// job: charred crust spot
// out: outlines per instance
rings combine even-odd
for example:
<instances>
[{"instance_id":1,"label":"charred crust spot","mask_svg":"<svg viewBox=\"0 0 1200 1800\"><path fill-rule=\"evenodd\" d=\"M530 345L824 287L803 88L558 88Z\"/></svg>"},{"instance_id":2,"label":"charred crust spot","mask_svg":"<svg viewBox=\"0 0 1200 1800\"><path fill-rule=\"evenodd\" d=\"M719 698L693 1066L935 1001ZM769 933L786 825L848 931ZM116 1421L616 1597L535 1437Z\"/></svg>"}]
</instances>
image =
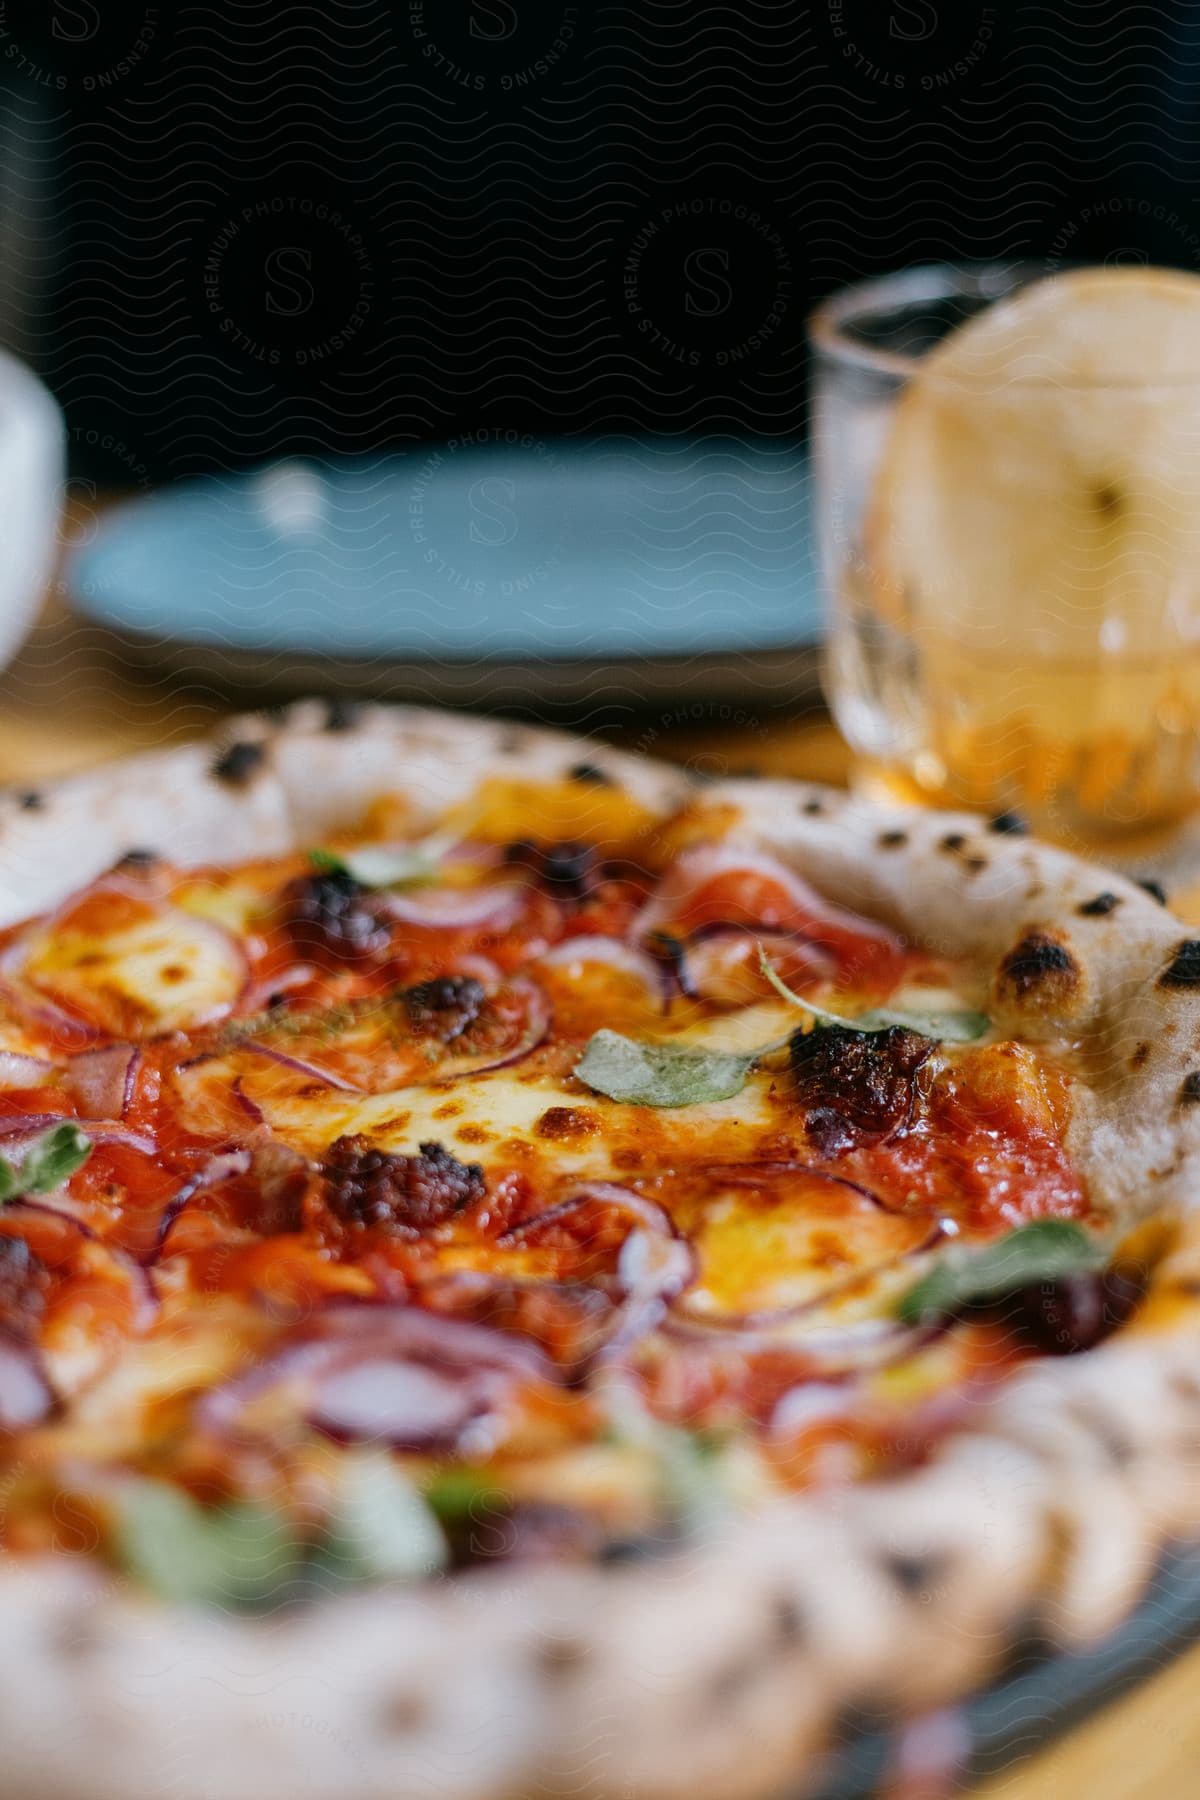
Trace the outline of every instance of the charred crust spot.
<instances>
[{"instance_id":1,"label":"charred crust spot","mask_svg":"<svg viewBox=\"0 0 1200 1800\"><path fill-rule=\"evenodd\" d=\"M1081 1400L1076 1403L1076 1413L1115 1470L1125 1470L1134 1463L1137 1452L1136 1442L1121 1426L1117 1419L1098 1405Z\"/></svg>"},{"instance_id":2,"label":"charred crust spot","mask_svg":"<svg viewBox=\"0 0 1200 1800\"><path fill-rule=\"evenodd\" d=\"M620 1567L646 1562L657 1554L654 1540L647 1538L622 1537L608 1540L599 1548L596 1561L602 1566Z\"/></svg>"},{"instance_id":3,"label":"charred crust spot","mask_svg":"<svg viewBox=\"0 0 1200 1800\"><path fill-rule=\"evenodd\" d=\"M1106 521L1116 520L1123 508L1123 499L1118 489L1112 483L1102 482L1093 488L1091 496L1093 503L1097 510Z\"/></svg>"},{"instance_id":4,"label":"charred crust spot","mask_svg":"<svg viewBox=\"0 0 1200 1800\"><path fill-rule=\"evenodd\" d=\"M348 731L358 723L362 710L360 703L342 698L332 697L327 700L324 727L327 732L336 733Z\"/></svg>"},{"instance_id":5,"label":"charred crust spot","mask_svg":"<svg viewBox=\"0 0 1200 1800\"><path fill-rule=\"evenodd\" d=\"M345 1224L379 1226L415 1233L426 1230L483 1198L486 1186L483 1169L479 1164L463 1165L438 1142L422 1142L417 1155L395 1155L375 1148L362 1136L342 1136L333 1143L322 1165L331 1209Z\"/></svg>"},{"instance_id":6,"label":"charred crust spot","mask_svg":"<svg viewBox=\"0 0 1200 1800\"><path fill-rule=\"evenodd\" d=\"M914 1107L916 1074L933 1049L933 1041L901 1026L870 1033L839 1026L821 1026L807 1033L795 1033L790 1044L790 1060L798 1097L806 1112L806 1131L811 1142L824 1154L831 1155L862 1142L891 1136L905 1129Z\"/></svg>"},{"instance_id":7,"label":"charred crust spot","mask_svg":"<svg viewBox=\"0 0 1200 1800\"><path fill-rule=\"evenodd\" d=\"M244 787L264 761L266 752L261 742L239 741L231 744L217 757L212 766L212 774L218 780L232 787Z\"/></svg>"},{"instance_id":8,"label":"charred crust spot","mask_svg":"<svg viewBox=\"0 0 1200 1800\"><path fill-rule=\"evenodd\" d=\"M392 1697L386 1702L380 1721L384 1732L389 1735L404 1736L420 1730L428 1720L428 1704L423 1698L415 1694L404 1694Z\"/></svg>"},{"instance_id":9,"label":"charred crust spot","mask_svg":"<svg viewBox=\"0 0 1200 1800\"><path fill-rule=\"evenodd\" d=\"M1159 978L1159 986L1171 989L1184 989L1200 987L1200 939L1184 939L1177 945L1169 962Z\"/></svg>"},{"instance_id":10,"label":"charred crust spot","mask_svg":"<svg viewBox=\"0 0 1200 1800\"><path fill-rule=\"evenodd\" d=\"M571 781L585 785L604 787L611 787L615 785L612 778L605 770L594 763L584 760L573 765L568 772L568 777Z\"/></svg>"},{"instance_id":11,"label":"charred crust spot","mask_svg":"<svg viewBox=\"0 0 1200 1800\"><path fill-rule=\"evenodd\" d=\"M988 866L986 857L978 854L962 858L962 868L968 875L975 875L984 871Z\"/></svg>"},{"instance_id":12,"label":"charred crust spot","mask_svg":"<svg viewBox=\"0 0 1200 1800\"><path fill-rule=\"evenodd\" d=\"M17 797L18 803L22 810L29 811L41 811L44 804L43 797L39 791L31 789L20 792Z\"/></svg>"},{"instance_id":13,"label":"charred crust spot","mask_svg":"<svg viewBox=\"0 0 1200 1800\"><path fill-rule=\"evenodd\" d=\"M1002 835L1024 836L1028 834L1028 825L1019 813L1012 811L1003 811L990 819L988 828L991 832Z\"/></svg>"},{"instance_id":14,"label":"charred crust spot","mask_svg":"<svg viewBox=\"0 0 1200 1800\"><path fill-rule=\"evenodd\" d=\"M803 1611L798 1601L790 1595L781 1595L776 1598L773 1607L776 1640L783 1646L796 1646L803 1642L807 1635Z\"/></svg>"},{"instance_id":15,"label":"charred crust spot","mask_svg":"<svg viewBox=\"0 0 1200 1800\"><path fill-rule=\"evenodd\" d=\"M1102 917L1107 916L1117 909L1121 903L1121 897L1109 891L1103 891L1092 899L1082 904L1076 909L1080 916L1089 917Z\"/></svg>"},{"instance_id":16,"label":"charred crust spot","mask_svg":"<svg viewBox=\"0 0 1200 1800\"><path fill-rule=\"evenodd\" d=\"M391 934L365 887L345 870L324 870L295 878L284 888L281 900L283 921L296 947L305 955L321 953L340 961L362 959L376 954L387 948Z\"/></svg>"},{"instance_id":17,"label":"charred crust spot","mask_svg":"<svg viewBox=\"0 0 1200 1800\"><path fill-rule=\"evenodd\" d=\"M996 986L1002 998L1015 1002L1059 1003L1073 997L1082 989L1083 975L1068 946L1061 938L1048 931L1035 929L1028 932L1006 956L1001 963Z\"/></svg>"},{"instance_id":18,"label":"charred crust spot","mask_svg":"<svg viewBox=\"0 0 1200 1800\"><path fill-rule=\"evenodd\" d=\"M951 854L957 854L963 850L967 841L965 834L958 832L953 832L945 835L940 841L939 847L944 851Z\"/></svg>"},{"instance_id":19,"label":"charred crust spot","mask_svg":"<svg viewBox=\"0 0 1200 1800\"><path fill-rule=\"evenodd\" d=\"M905 846L908 841L908 835L904 830L892 829L881 833L877 839L877 846L883 850L897 849Z\"/></svg>"},{"instance_id":20,"label":"charred crust spot","mask_svg":"<svg viewBox=\"0 0 1200 1800\"><path fill-rule=\"evenodd\" d=\"M1135 1071L1143 1067L1149 1055L1151 1046L1148 1041L1142 1041L1136 1045L1130 1057L1129 1065L1131 1070Z\"/></svg>"},{"instance_id":21,"label":"charred crust spot","mask_svg":"<svg viewBox=\"0 0 1200 1800\"><path fill-rule=\"evenodd\" d=\"M556 1106L548 1109L536 1122L535 1130L538 1137L554 1140L569 1140L595 1135L600 1128L600 1122L597 1115L588 1109L563 1106Z\"/></svg>"},{"instance_id":22,"label":"charred crust spot","mask_svg":"<svg viewBox=\"0 0 1200 1800\"><path fill-rule=\"evenodd\" d=\"M1151 877L1137 879L1137 884L1161 906L1165 907L1168 903L1168 896L1166 890L1160 882Z\"/></svg>"},{"instance_id":23,"label":"charred crust spot","mask_svg":"<svg viewBox=\"0 0 1200 1800\"><path fill-rule=\"evenodd\" d=\"M939 1582L945 1571L945 1559L935 1553L923 1555L916 1554L890 1553L883 1558L883 1570L901 1593L915 1597L927 1592Z\"/></svg>"},{"instance_id":24,"label":"charred crust spot","mask_svg":"<svg viewBox=\"0 0 1200 1800\"><path fill-rule=\"evenodd\" d=\"M159 853L152 849L144 847L131 847L124 852L114 865L114 869L129 871L144 870L152 867L160 861Z\"/></svg>"},{"instance_id":25,"label":"charred crust spot","mask_svg":"<svg viewBox=\"0 0 1200 1800\"><path fill-rule=\"evenodd\" d=\"M421 983L405 991L402 997L411 1028L417 1035L433 1037L443 1043L450 1043L477 1019L486 1002L486 990L476 978L463 976L444 976Z\"/></svg>"},{"instance_id":26,"label":"charred crust spot","mask_svg":"<svg viewBox=\"0 0 1200 1800\"><path fill-rule=\"evenodd\" d=\"M567 1681L579 1673L588 1663L590 1655L588 1645L581 1639L574 1637L550 1638L539 1647L536 1660L539 1671L548 1680L555 1683Z\"/></svg>"},{"instance_id":27,"label":"charred crust spot","mask_svg":"<svg viewBox=\"0 0 1200 1800\"><path fill-rule=\"evenodd\" d=\"M57 1620L49 1636L55 1655L73 1662L81 1662L102 1651L104 1643L103 1633L96 1619L80 1609L73 1609L67 1616Z\"/></svg>"},{"instance_id":28,"label":"charred crust spot","mask_svg":"<svg viewBox=\"0 0 1200 1800\"><path fill-rule=\"evenodd\" d=\"M1189 1072L1181 1085L1179 1093L1179 1103L1188 1106L1200 1103L1200 1070Z\"/></svg>"},{"instance_id":29,"label":"charred crust spot","mask_svg":"<svg viewBox=\"0 0 1200 1800\"><path fill-rule=\"evenodd\" d=\"M814 817L823 815L825 809L823 801L818 797L813 796L806 800L803 804L802 810L805 815Z\"/></svg>"},{"instance_id":30,"label":"charred crust spot","mask_svg":"<svg viewBox=\"0 0 1200 1800\"><path fill-rule=\"evenodd\" d=\"M759 1659L751 1657L742 1657L717 1672L709 1684L706 1702L718 1709L736 1701L738 1697L752 1682L759 1670Z\"/></svg>"}]
</instances>

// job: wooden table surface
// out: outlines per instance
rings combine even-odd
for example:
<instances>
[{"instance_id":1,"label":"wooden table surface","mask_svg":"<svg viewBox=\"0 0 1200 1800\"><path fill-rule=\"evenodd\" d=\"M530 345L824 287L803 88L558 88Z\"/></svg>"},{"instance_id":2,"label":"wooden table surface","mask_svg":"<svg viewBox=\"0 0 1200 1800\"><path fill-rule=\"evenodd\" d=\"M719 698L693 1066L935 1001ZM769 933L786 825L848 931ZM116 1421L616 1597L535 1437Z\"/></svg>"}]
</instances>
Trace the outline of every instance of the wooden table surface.
<instances>
[{"instance_id":1,"label":"wooden table surface","mask_svg":"<svg viewBox=\"0 0 1200 1800\"><path fill-rule=\"evenodd\" d=\"M216 694L202 682L169 682L124 668L101 633L72 619L55 590L23 652L0 681L0 782L28 783L146 747L184 741L202 731L229 706L229 696ZM1200 1645L1121 1700L1038 1755L1033 1755L974 1791L980 1800L1195 1800L1200 1789ZM718 707L706 723L691 705L685 725L665 713L650 726L644 721L617 731L617 739L644 747L651 738L654 753L720 770L756 765L764 772L839 782L847 775L848 755L829 722L818 714L797 720L752 717L745 711L723 720ZM1187 895L1183 911L1200 918L1200 893ZM254 695L242 695L237 704L252 705Z\"/></svg>"}]
</instances>

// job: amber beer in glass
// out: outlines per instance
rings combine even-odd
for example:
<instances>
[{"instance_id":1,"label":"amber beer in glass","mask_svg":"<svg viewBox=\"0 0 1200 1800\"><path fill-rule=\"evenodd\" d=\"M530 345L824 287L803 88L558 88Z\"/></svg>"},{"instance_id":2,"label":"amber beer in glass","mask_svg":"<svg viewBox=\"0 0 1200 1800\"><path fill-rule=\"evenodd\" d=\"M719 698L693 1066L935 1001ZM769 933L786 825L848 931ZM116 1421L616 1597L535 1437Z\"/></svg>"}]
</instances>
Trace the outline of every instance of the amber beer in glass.
<instances>
[{"instance_id":1,"label":"amber beer in glass","mask_svg":"<svg viewBox=\"0 0 1200 1800\"><path fill-rule=\"evenodd\" d=\"M1200 330L1196 339L1197 369L1140 381L1125 362L1110 381L1100 349L1085 380L1048 375L1029 348L1033 375L935 397L928 416L955 421L941 436L912 428L905 409L935 348L982 310L1048 276L1045 270L1011 267L919 268L843 290L814 314L815 387L814 442L818 524L829 614L824 683L836 721L856 754L861 785L925 803L1020 813L1047 836L1120 844L1170 829L1195 809L1200 788L1200 379ZM1033 484L1026 505L1019 498L1026 475Z\"/></svg>"}]
</instances>

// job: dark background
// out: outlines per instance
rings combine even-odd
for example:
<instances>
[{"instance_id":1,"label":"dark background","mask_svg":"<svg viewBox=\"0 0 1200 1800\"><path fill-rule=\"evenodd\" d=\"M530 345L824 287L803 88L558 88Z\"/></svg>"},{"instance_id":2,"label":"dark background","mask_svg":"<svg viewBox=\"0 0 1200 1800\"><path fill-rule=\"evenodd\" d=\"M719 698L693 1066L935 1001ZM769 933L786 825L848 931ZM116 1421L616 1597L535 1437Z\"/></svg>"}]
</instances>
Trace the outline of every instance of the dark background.
<instances>
[{"instance_id":1,"label":"dark background","mask_svg":"<svg viewBox=\"0 0 1200 1800\"><path fill-rule=\"evenodd\" d=\"M1062 0L1051 6L973 0L641 1L629 6L522 0L205 0L199 5L106 0L0 0L0 334L33 356L66 407L77 469L104 481L140 482L292 452L365 451L479 429L582 434L802 432L805 421L804 315L812 300L859 274L932 259L1141 260L1200 266L1195 123L1200 41L1196 4Z\"/></svg>"}]
</instances>

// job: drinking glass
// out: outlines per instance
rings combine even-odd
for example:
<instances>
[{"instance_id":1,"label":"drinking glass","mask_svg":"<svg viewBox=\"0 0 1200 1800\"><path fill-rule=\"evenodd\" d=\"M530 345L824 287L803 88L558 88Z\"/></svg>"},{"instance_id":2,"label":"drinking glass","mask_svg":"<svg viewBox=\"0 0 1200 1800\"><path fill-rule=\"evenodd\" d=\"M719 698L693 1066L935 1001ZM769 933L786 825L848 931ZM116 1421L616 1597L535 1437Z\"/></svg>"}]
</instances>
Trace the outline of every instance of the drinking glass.
<instances>
[{"instance_id":1,"label":"drinking glass","mask_svg":"<svg viewBox=\"0 0 1200 1800\"><path fill-rule=\"evenodd\" d=\"M819 308L810 323L815 360L814 448L819 536L829 618L823 680L833 715L856 756L859 785L910 800L1019 814L1046 835L1120 847L1168 830L1194 811L1200 798L1200 379L1119 379L1057 382L1036 376L954 394L965 453L913 456L897 425L918 384L944 379L922 361L957 325L1048 272L1019 265L920 268L848 287ZM1096 520L1064 512L1062 536L1047 536L1053 507L1038 507L1037 529L999 488L997 454L1020 458L1049 440L1063 448L1063 491L1071 491L1070 445L1110 448L1113 478L1082 498ZM909 522L920 520L924 536L896 557L897 514L888 505L900 484ZM1110 514L1129 503L1128 531L1115 531Z\"/></svg>"}]
</instances>

